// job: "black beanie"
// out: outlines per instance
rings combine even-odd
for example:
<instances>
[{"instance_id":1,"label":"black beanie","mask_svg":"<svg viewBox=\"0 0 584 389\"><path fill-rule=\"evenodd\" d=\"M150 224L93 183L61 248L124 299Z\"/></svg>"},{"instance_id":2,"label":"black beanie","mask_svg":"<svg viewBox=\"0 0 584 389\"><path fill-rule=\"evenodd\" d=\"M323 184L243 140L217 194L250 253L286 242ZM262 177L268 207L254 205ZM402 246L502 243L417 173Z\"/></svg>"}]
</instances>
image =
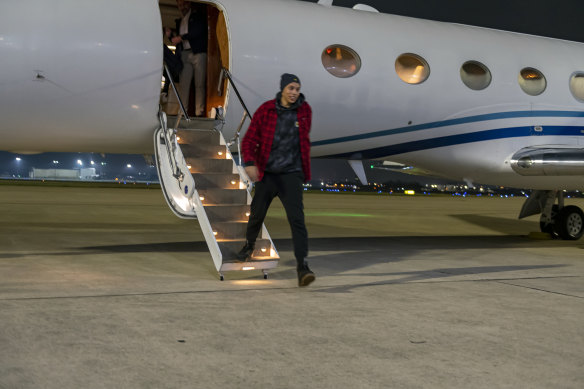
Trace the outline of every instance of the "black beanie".
<instances>
[{"instance_id":1,"label":"black beanie","mask_svg":"<svg viewBox=\"0 0 584 389\"><path fill-rule=\"evenodd\" d=\"M281 77L280 88L281 91L289 84L293 82L300 84L300 80L299 79L296 75L287 73L283 73Z\"/></svg>"}]
</instances>

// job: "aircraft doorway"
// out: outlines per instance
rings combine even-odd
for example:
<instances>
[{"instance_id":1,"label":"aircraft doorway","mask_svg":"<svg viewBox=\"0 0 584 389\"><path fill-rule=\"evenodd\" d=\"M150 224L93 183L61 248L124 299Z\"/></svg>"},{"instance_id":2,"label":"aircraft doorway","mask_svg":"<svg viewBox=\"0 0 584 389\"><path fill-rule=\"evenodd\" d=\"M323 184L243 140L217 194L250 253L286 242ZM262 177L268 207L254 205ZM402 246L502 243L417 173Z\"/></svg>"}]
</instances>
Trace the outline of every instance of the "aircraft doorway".
<instances>
[{"instance_id":1,"label":"aircraft doorway","mask_svg":"<svg viewBox=\"0 0 584 389\"><path fill-rule=\"evenodd\" d=\"M221 81L222 68L229 69L230 54L229 49L229 41L226 20L223 12L214 3L195 1L183 1L187 6L191 5L204 15L207 23L206 62L206 70L204 90L204 117L214 117L214 109L220 106L225 108L227 104L227 83ZM176 0L159 0L159 4L162 20L164 44L171 49L176 61L181 61L181 43L174 45L171 38L180 36L180 22L183 17ZM163 92L161 96L161 104L164 111L169 115L177 115L179 108L178 100L170 87L167 92ZM188 94L188 102L185 107L190 117L196 117L196 92L195 77L192 77ZM181 90L181 82L180 75L183 71L175 72L173 79L178 78L177 89ZM185 99L183 96L183 104Z\"/></svg>"}]
</instances>

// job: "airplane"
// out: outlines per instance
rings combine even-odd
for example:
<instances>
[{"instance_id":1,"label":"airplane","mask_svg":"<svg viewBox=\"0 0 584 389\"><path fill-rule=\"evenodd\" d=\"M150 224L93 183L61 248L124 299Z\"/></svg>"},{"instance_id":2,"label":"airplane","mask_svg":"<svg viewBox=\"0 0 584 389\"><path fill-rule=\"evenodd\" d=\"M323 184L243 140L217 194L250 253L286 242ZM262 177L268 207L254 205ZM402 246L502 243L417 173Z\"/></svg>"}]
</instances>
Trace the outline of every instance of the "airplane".
<instances>
[{"instance_id":1,"label":"airplane","mask_svg":"<svg viewBox=\"0 0 584 389\"><path fill-rule=\"evenodd\" d=\"M580 190L584 185L584 44L505 31L384 14L367 5L357 4L353 9L334 6L331 0L312 3L287 0L204 0L209 22L207 93L207 116L222 119L224 139L234 139L249 113L276 94L281 73L296 73L314 113L311 135L313 158L347 158L361 179L365 179L361 160L377 159L441 177L475 183L533 190L518 216L540 215L540 229L564 239L579 239L584 232L584 214L580 208L564 204L563 190ZM173 1L139 0L31 0L0 3L0 55L2 72L0 76L0 150L18 153L82 152L153 154L153 135L171 119L159 112L162 73L162 19Z\"/></svg>"}]
</instances>

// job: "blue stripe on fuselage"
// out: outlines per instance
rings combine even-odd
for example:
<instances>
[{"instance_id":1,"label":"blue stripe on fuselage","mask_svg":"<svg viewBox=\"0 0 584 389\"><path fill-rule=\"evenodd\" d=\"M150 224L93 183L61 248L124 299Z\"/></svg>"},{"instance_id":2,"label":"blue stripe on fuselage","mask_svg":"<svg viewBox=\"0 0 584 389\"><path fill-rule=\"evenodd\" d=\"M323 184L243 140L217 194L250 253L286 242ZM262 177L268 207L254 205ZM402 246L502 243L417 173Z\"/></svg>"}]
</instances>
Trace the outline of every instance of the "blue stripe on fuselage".
<instances>
[{"instance_id":1,"label":"blue stripe on fuselage","mask_svg":"<svg viewBox=\"0 0 584 389\"><path fill-rule=\"evenodd\" d=\"M355 157L359 159L372 159L385 157L393 155L435 148L490 140L519 137L534 136L584 136L584 127L580 126L544 126L542 132L534 132L533 126L523 126L482 131L463 134L432 138L370 149L330 155L325 157L343 158Z\"/></svg>"},{"instance_id":2,"label":"blue stripe on fuselage","mask_svg":"<svg viewBox=\"0 0 584 389\"><path fill-rule=\"evenodd\" d=\"M559 111L544 110L540 111L522 111L502 112L479 115L433 122L417 125L360 134L312 142L311 145L315 147L325 145L366 139L390 135L412 132L429 129L477 122L512 118L531 117L569 117L573 118L584 117L584 112L576 111Z\"/></svg>"}]
</instances>

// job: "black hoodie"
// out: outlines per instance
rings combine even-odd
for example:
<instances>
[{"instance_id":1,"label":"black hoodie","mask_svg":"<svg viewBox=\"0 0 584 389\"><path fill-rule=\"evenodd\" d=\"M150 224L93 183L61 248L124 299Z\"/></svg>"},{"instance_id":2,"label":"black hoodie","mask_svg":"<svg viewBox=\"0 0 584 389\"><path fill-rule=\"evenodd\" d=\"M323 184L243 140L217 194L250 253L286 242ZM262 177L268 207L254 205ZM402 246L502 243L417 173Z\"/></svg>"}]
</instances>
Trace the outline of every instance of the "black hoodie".
<instances>
[{"instance_id":1,"label":"black hoodie","mask_svg":"<svg viewBox=\"0 0 584 389\"><path fill-rule=\"evenodd\" d=\"M304 94L300 94L296 102L289 107L285 107L281 105L281 91L276 95L276 108L278 116L274 137L268 161L265 170L266 172L277 173L283 173L302 172L300 146L298 130L297 109L305 100Z\"/></svg>"}]
</instances>

